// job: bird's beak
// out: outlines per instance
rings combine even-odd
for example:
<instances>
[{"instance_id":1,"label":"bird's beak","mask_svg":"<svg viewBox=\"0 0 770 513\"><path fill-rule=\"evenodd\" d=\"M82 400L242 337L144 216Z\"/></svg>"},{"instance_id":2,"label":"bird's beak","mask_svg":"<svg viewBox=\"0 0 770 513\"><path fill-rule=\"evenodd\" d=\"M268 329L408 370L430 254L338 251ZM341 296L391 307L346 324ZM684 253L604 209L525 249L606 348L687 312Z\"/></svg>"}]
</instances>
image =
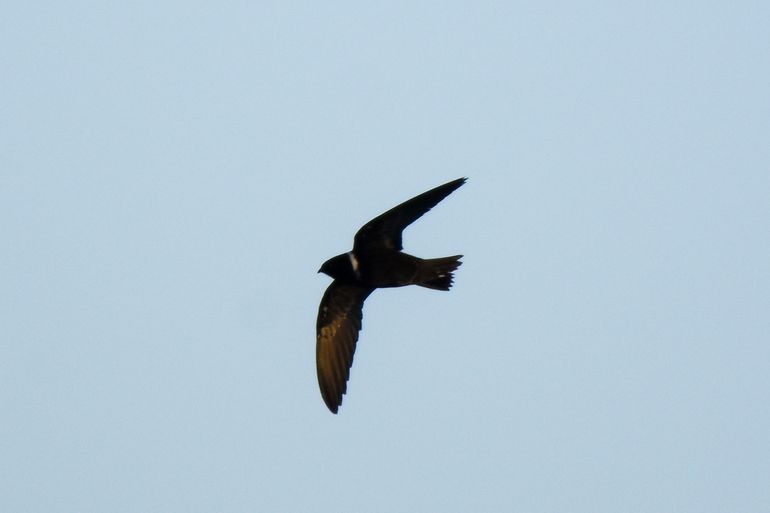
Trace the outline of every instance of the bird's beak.
<instances>
[{"instance_id":1,"label":"bird's beak","mask_svg":"<svg viewBox=\"0 0 770 513\"><path fill-rule=\"evenodd\" d=\"M321 273L322 272L320 268L317 272L317 273Z\"/></svg>"}]
</instances>

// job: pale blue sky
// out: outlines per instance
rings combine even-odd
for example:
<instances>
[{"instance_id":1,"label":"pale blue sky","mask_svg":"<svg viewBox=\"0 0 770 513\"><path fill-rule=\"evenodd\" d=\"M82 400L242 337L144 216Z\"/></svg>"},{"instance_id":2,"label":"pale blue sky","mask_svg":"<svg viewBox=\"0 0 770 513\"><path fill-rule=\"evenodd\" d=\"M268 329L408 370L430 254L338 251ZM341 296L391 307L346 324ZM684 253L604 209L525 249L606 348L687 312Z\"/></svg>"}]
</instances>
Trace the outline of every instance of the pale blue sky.
<instances>
[{"instance_id":1,"label":"pale blue sky","mask_svg":"<svg viewBox=\"0 0 770 513\"><path fill-rule=\"evenodd\" d=\"M768 2L471 2L303 3L279 2L11 2L0 17L0 359L0 512L613 512L767 512L770 508L770 35ZM450 294L418 288L378 291L369 298L349 390L338 417L328 413L318 392L314 367L315 315L328 278L315 272L326 258L349 249L359 225L403 200L461 175L470 181L405 232L405 250L423 257L466 254Z\"/></svg>"}]
</instances>

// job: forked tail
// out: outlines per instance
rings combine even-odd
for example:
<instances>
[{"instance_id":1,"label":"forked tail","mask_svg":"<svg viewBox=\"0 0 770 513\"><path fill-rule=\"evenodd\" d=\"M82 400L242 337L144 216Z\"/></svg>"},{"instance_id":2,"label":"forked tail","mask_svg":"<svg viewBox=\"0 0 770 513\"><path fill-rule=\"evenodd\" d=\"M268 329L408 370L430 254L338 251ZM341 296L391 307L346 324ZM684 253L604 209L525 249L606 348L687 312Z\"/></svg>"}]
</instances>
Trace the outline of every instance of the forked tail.
<instances>
[{"instance_id":1,"label":"forked tail","mask_svg":"<svg viewBox=\"0 0 770 513\"><path fill-rule=\"evenodd\" d=\"M422 261L419 276L418 285L428 288L439 290L449 290L453 282L453 271L457 269L462 263L459 259L463 256L461 255L457 255L447 257L432 259L426 259Z\"/></svg>"}]
</instances>

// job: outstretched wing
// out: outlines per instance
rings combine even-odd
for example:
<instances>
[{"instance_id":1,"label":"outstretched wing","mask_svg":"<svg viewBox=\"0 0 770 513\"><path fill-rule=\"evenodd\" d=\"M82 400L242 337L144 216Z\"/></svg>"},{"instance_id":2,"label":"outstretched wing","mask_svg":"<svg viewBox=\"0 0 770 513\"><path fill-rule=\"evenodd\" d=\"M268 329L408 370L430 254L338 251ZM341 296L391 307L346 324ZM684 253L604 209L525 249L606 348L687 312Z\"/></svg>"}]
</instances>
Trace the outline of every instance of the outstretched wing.
<instances>
[{"instance_id":1,"label":"outstretched wing","mask_svg":"<svg viewBox=\"0 0 770 513\"><path fill-rule=\"evenodd\" d=\"M381 249L402 250L402 232L406 227L424 214L459 187L465 183L466 178L459 178L421 194L393 208L368 222L355 235L353 252L368 249Z\"/></svg>"},{"instance_id":2,"label":"outstretched wing","mask_svg":"<svg viewBox=\"0 0 770 513\"><path fill-rule=\"evenodd\" d=\"M320 303L317 321L317 338L316 353L317 373L321 394L328 408L335 414L342 402L342 396L346 391L346 386L362 322L362 312L363 302L374 289L342 284L335 280L327 289Z\"/></svg>"}]
</instances>

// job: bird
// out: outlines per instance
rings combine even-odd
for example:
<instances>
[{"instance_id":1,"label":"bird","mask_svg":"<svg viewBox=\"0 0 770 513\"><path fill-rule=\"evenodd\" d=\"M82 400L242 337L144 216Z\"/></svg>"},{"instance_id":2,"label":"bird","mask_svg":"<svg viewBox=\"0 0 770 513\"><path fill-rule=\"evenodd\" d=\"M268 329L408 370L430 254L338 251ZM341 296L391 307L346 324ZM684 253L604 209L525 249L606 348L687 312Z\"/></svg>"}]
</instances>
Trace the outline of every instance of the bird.
<instances>
[{"instance_id":1,"label":"bird","mask_svg":"<svg viewBox=\"0 0 770 513\"><path fill-rule=\"evenodd\" d=\"M414 285L447 292L453 284L453 273L462 263L459 259L464 255L456 255L440 258L424 259L402 252L402 231L465 183L468 178L459 178L411 198L371 220L361 227L355 235L352 250L333 257L324 262L318 272L330 276L333 280L324 293L319 306L316 327L316 364L318 381L322 398L329 410L336 415L346 391L354 354L362 325L362 311L364 302L375 289Z\"/></svg>"}]
</instances>

